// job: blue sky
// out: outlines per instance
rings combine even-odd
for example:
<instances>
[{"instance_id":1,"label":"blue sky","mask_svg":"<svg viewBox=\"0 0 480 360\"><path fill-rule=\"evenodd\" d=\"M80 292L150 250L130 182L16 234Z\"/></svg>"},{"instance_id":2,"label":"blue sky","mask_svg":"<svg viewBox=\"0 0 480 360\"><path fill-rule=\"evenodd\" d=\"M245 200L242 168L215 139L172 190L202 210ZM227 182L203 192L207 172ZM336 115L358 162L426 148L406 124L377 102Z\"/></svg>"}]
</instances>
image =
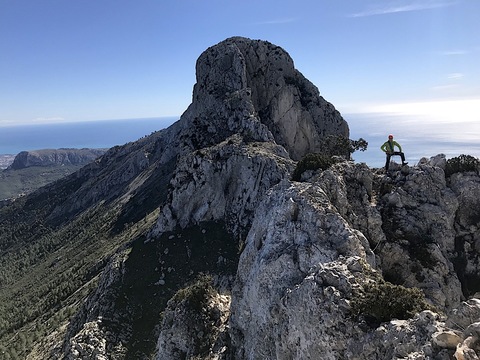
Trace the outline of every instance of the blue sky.
<instances>
[{"instance_id":1,"label":"blue sky","mask_svg":"<svg viewBox=\"0 0 480 360\"><path fill-rule=\"evenodd\" d=\"M0 0L0 126L31 123L153 117L181 115L190 103L195 77L195 61L205 49L231 36L241 36L269 41L284 48L293 58L296 68L318 87L322 96L329 101L349 120L349 114L370 114L382 124L382 115L390 119L384 127L370 124L377 133L396 131L429 131L443 123L447 135L456 131L461 138L466 125L471 137L477 142L480 120L480 20L480 0L372 0L358 1L336 0L245 0L241 1L211 0Z\"/></svg>"}]
</instances>

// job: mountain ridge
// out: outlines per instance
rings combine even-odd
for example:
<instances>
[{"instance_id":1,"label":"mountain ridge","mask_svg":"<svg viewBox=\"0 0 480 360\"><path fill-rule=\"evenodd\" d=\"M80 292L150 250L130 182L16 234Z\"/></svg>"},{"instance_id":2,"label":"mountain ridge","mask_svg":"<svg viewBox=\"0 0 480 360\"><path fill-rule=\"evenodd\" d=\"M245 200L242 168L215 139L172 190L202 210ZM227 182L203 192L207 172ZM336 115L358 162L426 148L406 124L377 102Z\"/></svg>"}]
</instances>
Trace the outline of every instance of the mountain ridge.
<instances>
[{"instance_id":1,"label":"mountain ridge","mask_svg":"<svg viewBox=\"0 0 480 360\"><path fill-rule=\"evenodd\" d=\"M6 202L11 201L17 197L30 193L44 185L59 179L78 170L83 166L93 161L100 156L105 153L106 149L82 149L65 148L61 149L44 149L28 151L23 151L4 163L5 168L0 173L0 199L5 199ZM4 156L5 160L10 158Z\"/></svg>"},{"instance_id":2,"label":"mountain ridge","mask_svg":"<svg viewBox=\"0 0 480 360\"><path fill-rule=\"evenodd\" d=\"M234 37L211 47L199 57L192 102L180 119L168 128L131 143L109 149L102 157L56 183L50 184L0 210L0 311L0 350L13 358L20 355L28 359L172 359L189 358L212 359L298 359L317 358L332 359L449 358L477 351L475 320L480 313L476 272L478 256L475 249L479 225L476 210L480 193L479 172L458 172L445 176L445 156L439 155L411 167L391 166L391 174L350 161L349 149L330 147L332 137L348 138L348 126L334 106L321 98L317 88L293 68L293 61L284 50L266 41ZM307 153L327 153L332 162L302 173L300 182L290 180L295 169ZM392 295L401 299L401 304L393 302Z\"/></svg>"},{"instance_id":3,"label":"mountain ridge","mask_svg":"<svg viewBox=\"0 0 480 360\"><path fill-rule=\"evenodd\" d=\"M85 148L81 149L69 148L62 148L58 149L43 149L27 151L23 151L16 155L12 163L7 168L7 170L17 170L29 167L36 166L70 165L84 165L94 160L105 153L107 149L95 149Z\"/></svg>"}]
</instances>

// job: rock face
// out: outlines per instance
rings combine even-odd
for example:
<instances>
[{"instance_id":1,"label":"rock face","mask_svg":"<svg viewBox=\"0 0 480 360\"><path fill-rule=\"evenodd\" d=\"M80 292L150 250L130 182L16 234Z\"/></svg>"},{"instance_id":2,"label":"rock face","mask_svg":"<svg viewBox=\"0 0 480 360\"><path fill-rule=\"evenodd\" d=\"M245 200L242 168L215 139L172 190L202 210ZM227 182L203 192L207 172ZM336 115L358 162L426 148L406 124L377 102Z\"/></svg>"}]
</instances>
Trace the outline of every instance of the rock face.
<instances>
[{"instance_id":1,"label":"rock face","mask_svg":"<svg viewBox=\"0 0 480 360\"><path fill-rule=\"evenodd\" d=\"M217 142L224 132L238 132L262 141L270 140L272 135L277 144L284 146L292 159L297 160L309 152L318 152L326 135L336 135L349 136L348 126L337 110L320 96L317 88L294 68L293 60L283 49L267 42L235 37L224 41L206 50L197 60L197 82L194 88L192 104L184 116L191 118L187 125L199 125L207 130L210 139ZM258 121L268 128L268 132L258 126Z\"/></svg>"},{"instance_id":2,"label":"rock face","mask_svg":"<svg viewBox=\"0 0 480 360\"><path fill-rule=\"evenodd\" d=\"M316 173L303 183L284 182L273 187L257 210L247 240L247 245L240 258L232 299L230 323L236 358L247 359L263 358L294 359L318 358L333 359L451 358L456 345L468 338L464 331L469 325L453 324L457 320L432 313L421 313L412 319L394 320L369 329L352 316L358 291L373 279L365 269L375 269L394 284L420 288L437 311L456 314L465 296L471 296L479 289L470 282L460 280L475 277L472 273L477 258L476 251L461 252L468 259L460 267L454 241L463 233L458 231L458 216L461 212L460 202L474 201L459 198L446 183L442 168L433 166L426 159L418 166L396 172L392 178L377 174L363 165L347 163L339 164L328 170ZM469 184L462 184L476 194L478 176L458 174L448 182L456 183L460 177ZM474 346L478 337L461 346ZM468 233L468 249L474 236ZM462 285L469 288L468 292L462 291ZM471 225L474 233L478 225ZM477 321L474 315L469 323Z\"/></svg>"},{"instance_id":3,"label":"rock face","mask_svg":"<svg viewBox=\"0 0 480 360\"><path fill-rule=\"evenodd\" d=\"M34 166L70 165L82 165L87 164L93 161L98 157L105 153L106 149L41 149L43 150L27 151L23 151L16 155L13 163L6 169L16 170Z\"/></svg>"},{"instance_id":4,"label":"rock face","mask_svg":"<svg viewBox=\"0 0 480 360\"><path fill-rule=\"evenodd\" d=\"M445 156L422 159L416 166L394 169L391 175L348 160L340 161L326 169L304 172L301 183L290 180L297 161L308 153L319 151L328 135L348 136L348 126L337 111L319 95L318 90L293 67L293 61L284 50L269 43L235 37L207 49L197 61L197 76L192 103L178 122L166 129L133 143L111 149L105 155L58 183L42 189L24 203L35 209L34 198L50 206L44 221L53 229L68 225L68 219L93 218L88 211L113 212L111 223L100 224L90 232L87 220L81 230L102 242L122 244L108 260L94 288L59 335L50 335L48 350L33 352L30 358L68 359L280 359L472 359L478 358L480 301L475 295L480 289L479 273L480 179L478 173L457 173L445 178Z\"/></svg>"}]
</instances>

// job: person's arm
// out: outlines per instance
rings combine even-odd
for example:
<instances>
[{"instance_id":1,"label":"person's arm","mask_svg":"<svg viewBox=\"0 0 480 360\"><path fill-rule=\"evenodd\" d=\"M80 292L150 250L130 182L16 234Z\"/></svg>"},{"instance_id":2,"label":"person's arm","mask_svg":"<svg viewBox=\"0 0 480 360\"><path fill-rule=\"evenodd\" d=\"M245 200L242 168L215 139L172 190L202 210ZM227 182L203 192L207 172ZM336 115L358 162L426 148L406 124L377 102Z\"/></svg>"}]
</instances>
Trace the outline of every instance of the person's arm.
<instances>
[{"instance_id":1,"label":"person's arm","mask_svg":"<svg viewBox=\"0 0 480 360\"><path fill-rule=\"evenodd\" d=\"M401 151L402 153L402 148L399 143L398 144L395 140L394 142L394 146L395 144L398 148L400 153Z\"/></svg>"},{"instance_id":2,"label":"person's arm","mask_svg":"<svg viewBox=\"0 0 480 360\"><path fill-rule=\"evenodd\" d=\"M387 148L387 142L385 142L380 148L382 151L386 153L387 151L386 146Z\"/></svg>"}]
</instances>

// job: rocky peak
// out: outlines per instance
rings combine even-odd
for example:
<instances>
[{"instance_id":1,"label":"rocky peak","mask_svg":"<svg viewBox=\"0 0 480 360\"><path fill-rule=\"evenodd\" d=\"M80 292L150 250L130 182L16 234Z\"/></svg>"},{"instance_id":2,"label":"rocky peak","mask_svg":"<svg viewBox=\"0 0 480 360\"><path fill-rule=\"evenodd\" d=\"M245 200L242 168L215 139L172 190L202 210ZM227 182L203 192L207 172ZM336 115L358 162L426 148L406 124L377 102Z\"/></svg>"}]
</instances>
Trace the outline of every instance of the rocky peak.
<instances>
[{"instance_id":1,"label":"rocky peak","mask_svg":"<svg viewBox=\"0 0 480 360\"><path fill-rule=\"evenodd\" d=\"M323 139L329 135L349 136L348 126L337 110L320 96L318 89L299 72L294 66L293 60L285 50L266 41L255 40L239 37L232 37L206 50L199 58L196 65L197 81L194 88L192 105L183 116L192 124L199 126L209 134L208 139L217 143L233 133L237 132L260 141L274 140L286 148L291 158L298 160L307 153L319 151Z\"/></svg>"}]
</instances>

